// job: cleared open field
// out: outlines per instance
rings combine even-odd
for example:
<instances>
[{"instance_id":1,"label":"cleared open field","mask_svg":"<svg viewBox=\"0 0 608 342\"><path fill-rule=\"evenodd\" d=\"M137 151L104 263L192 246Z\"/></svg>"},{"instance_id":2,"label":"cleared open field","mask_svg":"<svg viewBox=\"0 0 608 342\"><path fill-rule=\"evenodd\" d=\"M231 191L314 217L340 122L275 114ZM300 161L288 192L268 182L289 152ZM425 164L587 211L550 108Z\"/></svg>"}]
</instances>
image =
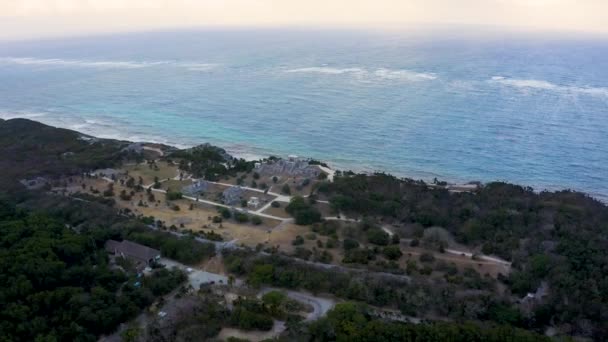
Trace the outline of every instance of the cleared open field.
<instances>
[{"instance_id":1,"label":"cleared open field","mask_svg":"<svg viewBox=\"0 0 608 342\"><path fill-rule=\"evenodd\" d=\"M149 185L153 183L156 176L160 180L165 180L168 178L173 178L177 175L179 175L178 167L175 165L167 163L163 161L159 161L155 163L158 166L158 170L149 166L148 164L144 163L137 165L127 165L122 168L123 170L128 171L130 176L136 179L141 176L144 181L144 185Z\"/></svg>"}]
</instances>

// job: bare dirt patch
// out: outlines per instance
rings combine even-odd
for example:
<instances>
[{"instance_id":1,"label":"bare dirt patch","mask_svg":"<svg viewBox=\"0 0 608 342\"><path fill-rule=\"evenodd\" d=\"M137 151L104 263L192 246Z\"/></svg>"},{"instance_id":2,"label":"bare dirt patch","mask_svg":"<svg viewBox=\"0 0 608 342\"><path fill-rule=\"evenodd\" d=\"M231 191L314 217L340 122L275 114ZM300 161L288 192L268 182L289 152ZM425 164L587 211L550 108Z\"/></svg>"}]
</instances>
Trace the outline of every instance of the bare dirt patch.
<instances>
[{"instance_id":1,"label":"bare dirt patch","mask_svg":"<svg viewBox=\"0 0 608 342\"><path fill-rule=\"evenodd\" d=\"M284 208L287 204L285 203L281 203L281 207L277 208L271 206L262 212L265 214L271 215L283 218L290 218L291 216L286 212Z\"/></svg>"}]
</instances>

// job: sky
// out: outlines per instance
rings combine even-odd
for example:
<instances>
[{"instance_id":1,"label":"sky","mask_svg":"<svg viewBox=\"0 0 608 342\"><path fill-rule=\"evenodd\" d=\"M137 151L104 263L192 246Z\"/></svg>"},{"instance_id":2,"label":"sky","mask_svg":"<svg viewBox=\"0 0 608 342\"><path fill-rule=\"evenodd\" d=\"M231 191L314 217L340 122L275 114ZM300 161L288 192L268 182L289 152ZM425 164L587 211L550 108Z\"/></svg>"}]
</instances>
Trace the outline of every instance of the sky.
<instances>
[{"instance_id":1,"label":"sky","mask_svg":"<svg viewBox=\"0 0 608 342\"><path fill-rule=\"evenodd\" d=\"M608 0L0 0L0 40L12 40L105 33L200 27L306 27L323 28L330 27L364 29L404 29L418 26L447 25L483 26L540 31L585 32L608 35Z\"/></svg>"}]
</instances>

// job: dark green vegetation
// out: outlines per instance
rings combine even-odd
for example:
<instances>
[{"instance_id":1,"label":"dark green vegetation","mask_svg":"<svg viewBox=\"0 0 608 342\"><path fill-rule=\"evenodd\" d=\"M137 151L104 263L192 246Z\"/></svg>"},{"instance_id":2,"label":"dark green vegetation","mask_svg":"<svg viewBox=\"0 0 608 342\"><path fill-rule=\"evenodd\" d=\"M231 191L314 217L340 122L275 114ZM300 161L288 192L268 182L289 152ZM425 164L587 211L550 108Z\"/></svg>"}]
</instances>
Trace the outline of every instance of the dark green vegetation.
<instances>
[{"instance_id":1,"label":"dark green vegetation","mask_svg":"<svg viewBox=\"0 0 608 342\"><path fill-rule=\"evenodd\" d=\"M474 271L461 275L461 283L454 283L447 281L440 282L436 280L415 279L387 274L372 274L368 272L347 271L334 268L324 268L297 261L280 255L256 256L251 251L225 251L223 253L227 270L239 276L245 276L251 285L258 286L263 284L294 289L305 289L314 293L331 293L341 298L364 302L372 305L397 309L408 316L427 317L448 317L455 320L478 320L505 323L526 327L527 323L516 310L512 309L505 301L493 293L494 280L482 277ZM473 288L477 291L466 291Z\"/></svg>"},{"instance_id":2,"label":"dark green vegetation","mask_svg":"<svg viewBox=\"0 0 608 342\"><path fill-rule=\"evenodd\" d=\"M185 280L183 272L160 269L153 271L151 276L140 278L127 267L125 272L110 267L108 256L103 246L108 239L138 238L143 243L160 249L178 259L195 262L214 253L212 245L202 245L167 234L162 237L148 230L141 222L119 214L113 207L113 200L82 195L71 198L45 192L58 177L74 175L66 181L75 183L83 172L120 165L124 161L139 161L139 157L123 151L127 143L90 138L82 139L80 134L69 130L57 129L27 120L0 121L0 167L4 170L0 182L0 341L95 341L99 335L113 332L119 324L133 318L158 297L167 294ZM48 184L39 190L27 191L19 182L22 178L44 177Z\"/></svg>"},{"instance_id":3,"label":"dark green vegetation","mask_svg":"<svg viewBox=\"0 0 608 342\"><path fill-rule=\"evenodd\" d=\"M119 164L122 158L128 157L128 152L120 152L127 143L100 139L84 138L82 134L69 130L50 127L33 121L22 119L13 119L5 121L0 121L0 169L2 173L0 180L0 189L15 188L18 180L31 178L37 176L54 177L74 174L99 168L110 167Z\"/></svg>"},{"instance_id":4,"label":"dark green vegetation","mask_svg":"<svg viewBox=\"0 0 608 342\"><path fill-rule=\"evenodd\" d=\"M319 191L329 196L334 210L392 221L401 224L418 224L424 227L438 226L446 228L459 242L473 247L480 246L485 254L493 254L512 261L514 270L510 276L502 279L517 299L537 290L544 280L548 285L546 297L526 315L531 325L539 328L549 324L572 325L571 333L594 337L601 340L608 338L608 271L608 208L603 204L583 194L569 191L534 193L532 189L504 183L491 183L472 193L451 193L444 189L433 189L418 181L403 180L384 174L376 174L371 176L346 174L319 187Z\"/></svg>"},{"instance_id":5,"label":"dark green vegetation","mask_svg":"<svg viewBox=\"0 0 608 342\"><path fill-rule=\"evenodd\" d=\"M137 242L144 245L160 250L163 256L187 264L195 264L199 262L215 255L215 246L210 243L202 243L189 236L177 237L168 232L152 231L150 229L140 226L136 226L121 230L120 234L122 238Z\"/></svg>"},{"instance_id":6,"label":"dark green vegetation","mask_svg":"<svg viewBox=\"0 0 608 342\"><path fill-rule=\"evenodd\" d=\"M270 309L263 303L255 299L238 298L234 303L234 307L230 315L229 322L232 326L245 330L269 330L273 327L273 322Z\"/></svg>"},{"instance_id":7,"label":"dark green vegetation","mask_svg":"<svg viewBox=\"0 0 608 342\"><path fill-rule=\"evenodd\" d=\"M415 325L409 324L391 323L370 317L365 306L350 304L340 304L327 317L313 323L308 330L291 330L290 334L300 334L307 337L297 340L342 341L445 341L547 341L548 339L536 334L508 326L511 325L524 325L520 317L503 302L494 300L489 293L478 295L472 294L456 296L456 287L438 284L432 287L427 284L415 283L389 276L383 277L320 268L276 256L253 258L244 251L226 253L226 264L231 272L241 275L247 275L251 284L270 284L281 287L306 289L314 293L321 292L331 293L342 298L364 302L377 306L398 308L406 315L422 317L426 315L448 317L460 323L443 323ZM463 323L470 320L486 321L482 324Z\"/></svg>"},{"instance_id":8,"label":"dark green vegetation","mask_svg":"<svg viewBox=\"0 0 608 342\"><path fill-rule=\"evenodd\" d=\"M351 303L343 303L338 305L323 318L311 324L307 331L309 340L322 341L430 341L475 342L510 341L526 341L533 342L550 341L549 338L519 329L515 329L508 326L496 326L484 327L471 323L456 324L452 323L410 324L391 322L373 318L364 306Z\"/></svg>"},{"instance_id":9,"label":"dark green vegetation","mask_svg":"<svg viewBox=\"0 0 608 342\"><path fill-rule=\"evenodd\" d=\"M183 195L181 192L173 191L168 191L166 194L166 200L168 201L172 201L182 199Z\"/></svg>"},{"instance_id":10,"label":"dark green vegetation","mask_svg":"<svg viewBox=\"0 0 608 342\"><path fill-rule=\"evenodd\" d=\"M30 214L16 208L4 200L0 205L0 289L0 340L45 341L94 341L98 335L113 332L118 324L132 318L159 296L166 294L186 279L181 271L158 270L149 277L141 278L109 268L107 255L103 247L103 241L94 233L77 233L66 226L66 221L56 215L46 214Z\"/></svg>"},{"instance_id":11,"label":"dark green vegetation","mask_svg":"<svg viewBox=\"0 0 608 342\"><path fill-rule=\"evenodd\" d=\"M303 198L304 197L296 196L291 199L290 203L286 206L285 210L291 215L295 218L295 223L299 225L309 225L321 221L321 213Z\"/></svg>"},{"instance_id":12,"label":"dark green vegetation","mask_svg":"<svg viewBox=\"0 0 608 342\"><path fill-rule=\"evenodd\" d=\"M245 161L244 159L235 159L230 156L221 148L205 144L190 149L177 151L171 154L170 158L180 160L180 169L192 173L195 177L199 178L203 177L208 180L213 181L217 181L223 176L236 176L238 172L250 172L254 167L254 162Z\"/></svg>"}]
</instances>

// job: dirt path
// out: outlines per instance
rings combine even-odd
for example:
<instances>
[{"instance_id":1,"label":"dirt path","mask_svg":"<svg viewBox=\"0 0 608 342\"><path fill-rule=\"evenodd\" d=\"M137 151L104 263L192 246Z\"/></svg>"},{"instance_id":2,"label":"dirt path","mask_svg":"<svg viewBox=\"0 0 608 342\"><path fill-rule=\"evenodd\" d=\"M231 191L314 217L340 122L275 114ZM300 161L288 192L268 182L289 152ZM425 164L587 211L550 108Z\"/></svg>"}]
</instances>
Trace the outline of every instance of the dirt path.
<instances>
[{"instance_id":1,"label":"dirt path","mask_svg":"<svg viewBox=\"0 0 608 342\"><path fill-rule=\"evenodd\" d=\"M328 175L327 179L331 182L333 182L335 174L335 171L329 168L319 165L317 166L324 172L328 174Z\"/></svg>"},{"instance_id":2,"label":"dirt path","mask_svg":"<svg viewBox=\"0 0 608 342\"><path fill-rule=\"evenodd\" d=\"M310 305L314 310L308 314L305 320L307 322L316 320L322 317L330 310L336 305L337 301L333 299L315 296L307 292L299 291L286 290L278 288L271 287L267 287L262 290L257 296L261 298L265 294L269 292L276 291L283 292L290 298L299 302Z\"/></svg>"},{"instance_id":3,"label":"dirt path","mask_svg":"<svg viewBox=\"0 0 608 342\"><path fill-rule=\"evenodd\" d=\"M144 144L143 149L146 150L147 150L159 153L159 154L161 157L164 156L164 152L161 149L148 146L145 146Z\"/></svg>"}]
</instances>

